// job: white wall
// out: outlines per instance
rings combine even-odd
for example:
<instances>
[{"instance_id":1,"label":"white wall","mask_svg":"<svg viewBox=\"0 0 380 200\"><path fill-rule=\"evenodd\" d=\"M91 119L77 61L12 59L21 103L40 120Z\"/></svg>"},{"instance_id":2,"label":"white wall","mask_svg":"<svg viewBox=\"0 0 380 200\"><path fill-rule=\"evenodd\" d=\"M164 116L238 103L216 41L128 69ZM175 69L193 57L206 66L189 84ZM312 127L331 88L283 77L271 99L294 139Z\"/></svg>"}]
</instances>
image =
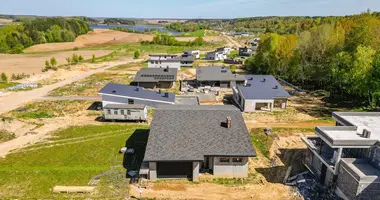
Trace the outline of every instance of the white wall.
<instances>
[{"instance_id":1,"label":"white wall","mask_svg":"<svg viewBox=\"0 0 380 200\"><path fill-rule=\"evenodd\" d=\"M244 112L256 112L256 103L270 103L272 104L271 106L273 110L274 100L262 100L256 99L258 100L245 100L244 108Z\"/></svg>"},{"instance_id":2,"label":"white wall","mask_svg":"<svg viewBox=\"0 0 380 200\"><path fill-rule=\"evenodd\" d=\"M149 177L147 177L151 180L156 180L157 178L157 163L155 162L149 162Z\"/></svg>"},{"instance_id":3,"label":"white wall","mask_svg":"<svg viewBox=\"0 0 380 200\"><path fill-rule=\"evenodd\" d=\"M168 68L166 67L180 69L181 66L180 61L176 62L168 62L162 61L158 61L158 63L157 65L155 61L152 65L152 62L150 61L148 61L148 68ZM161 62L161 64L159 63Z\"/></svg>"},{"instance_id":4,"label":"white wall","mask_svg":"<svg viewBox=\"0 0 380 200\"><path fill-rule=\"evenodd\" d=\"M242 161L243 162L239 163L232 162L232 157L231 157L229 162L228 163L220 162L220 157L214 157L213 162L213 175L217 177L248 177L248 157L242 157Z\"/></svg>"}]
</instances>

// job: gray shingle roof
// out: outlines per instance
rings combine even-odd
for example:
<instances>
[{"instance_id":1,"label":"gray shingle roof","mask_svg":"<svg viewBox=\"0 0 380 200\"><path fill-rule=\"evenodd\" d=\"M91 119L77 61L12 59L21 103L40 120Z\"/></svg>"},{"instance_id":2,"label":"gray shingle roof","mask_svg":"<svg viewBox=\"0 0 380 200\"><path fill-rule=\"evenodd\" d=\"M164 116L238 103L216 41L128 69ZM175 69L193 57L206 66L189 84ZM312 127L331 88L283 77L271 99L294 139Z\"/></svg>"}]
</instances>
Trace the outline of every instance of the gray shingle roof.
<instances>
[{"instance_id":1,"label":"gray shingle roof","mask_svg":"<svg viewBox=\"0 0 380 200\"><path fill-rule=\"evenodd\" d=\"M107 105L103 107L106 109L143 109L147 106L146 105L140 104L107 104Z\"/></svg>"},{"instance_id":2,"label":"gray shingle roof","mask_svg":"<svg viewBox=\"0 0 380 200\"><path fill-rule=\"evenodd\" d=\"M162 68L143 68L139 71L138 71L135 77L134 82L154 82L165 81L169 81L173 82L177 80L177 75L178 69L168 68L170 69Z\"/></svg>"},{"instance_id":3,"label":"gray shingle roof","mask_svg":"<svg viewBox=\"0 0 380 200\"><path fill-rule=\"evenodd\" d=\"M156 111L150 127L150 132L144 159L146 161L202 161L206 155L211 156L244 156L255 157L256 153L250 139L249 134L240 111L236 107L232 106L213 105L213 106L186 105L186 106L175 105L173 106L159 106ZM223 125L227 117L231 117L231 128L227 128Z\"/></svg>"},{"instance_id":4,"label":"gray shingle roof","mask_svg":"<svg viewBox=\"0 0 380 200\"><path fill-rule=\"evenodd\" d=\"M207 67L197 67L196 72L196 76L198 81L244 81L246 80L245 76L232 73L229 67L215 66L209 66Z\"/></svg>"},{"instance_id":5,"label":"gray shingle roof","mask_svg":"<svg viewBox=\"0 0 380 200\"><path fill-rule=\"evenodd\" d=\"M238 88L246 100L247 99L271 99L283 97L286 98L290 96L288 92L284 89L274 77L270 75L246 75L247 81L247 86L239 86Z\"/></svg>"},{"instance_id":6,"label":"gray shingle roof","mask_svg":"<svg viewBox=\"0 0 380 200\"><path fill-rule=\"evenodd\" d=\"M174 103L175 99L175 95L171 93L167 93L169 97L165 97L165 93L163 92L160 93L155 91L147 90L146 90L142 87L134 86L130 86L126 85L109 83L103 88L99 91L99 94L112 95L127 97L129 97L132 99L140 99L148 101L159 101L165 103Z\"/></svg>"}]
</instances>

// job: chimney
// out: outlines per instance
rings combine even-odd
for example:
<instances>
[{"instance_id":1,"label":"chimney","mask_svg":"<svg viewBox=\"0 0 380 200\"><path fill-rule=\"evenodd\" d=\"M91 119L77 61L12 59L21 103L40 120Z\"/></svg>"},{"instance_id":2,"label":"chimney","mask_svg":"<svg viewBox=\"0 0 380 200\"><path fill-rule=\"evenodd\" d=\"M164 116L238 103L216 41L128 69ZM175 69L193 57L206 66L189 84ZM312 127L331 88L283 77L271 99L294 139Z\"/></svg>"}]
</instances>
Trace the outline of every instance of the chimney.
<instances>
[{"instance_id":1,"label":"chimney","mask_svg":"<svg viewBox=\"0 0 380 200\"><path fill-rule=\"evenodd\" d=\"M137 86L135 90L137 92L139 92L139 88Z\"/></svg>"},{"instance_id":2,"label":"chimney","mask_svg":"<svg viewBox=\"0 0 380 200\"><path fill-rule=\"evenodd\" d=\"M169 66L167 66L164 70L164 72L168 72L169 70Z\"/></svg>"},{"instance_id":3,"label":"chimney","mask_svg":"<svg viewBox=\"0 0 380 200\"><path fill-rule=\"evenodd\" d=\"M226 126L227 128L231 128L231 119L232 118L228 117L226 119Z\"/></svg>"},{"instance_id":4,"label":"chimney","mask_svg":"<svg viewBox=\"0 0 380 200\"><path fill-rule=\"evenodd\" d=\"M159 89L158 92L158 94L161 94L161 89Z\"/></svg>"},{"instance_id":5,"label":"chimney","mask_svg":"<svg viewBox=\"0 0 380 200\"><path fill-rule=\"evenodd\" d=\"M366 138L370 138L371 136L371 132L369 130L365 129L363 129L362 137Z\"/></svg>"}]
</instances>

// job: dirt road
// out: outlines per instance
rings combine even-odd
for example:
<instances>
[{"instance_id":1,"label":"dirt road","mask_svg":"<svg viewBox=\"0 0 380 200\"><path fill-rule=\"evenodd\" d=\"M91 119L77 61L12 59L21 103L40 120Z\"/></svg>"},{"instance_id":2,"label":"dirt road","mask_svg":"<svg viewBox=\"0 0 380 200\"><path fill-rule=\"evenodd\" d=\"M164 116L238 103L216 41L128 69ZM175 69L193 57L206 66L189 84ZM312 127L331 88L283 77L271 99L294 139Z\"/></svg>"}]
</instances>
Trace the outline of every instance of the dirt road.
<instances>
[{"instance_id":1,"label":"dirt road","mask_svg":"<svg viewBox=\"0 0 380 200\"><path fill-rule=\"evenodd\" d=\"M224 35L224 36L231 47L235 47L238 48L243 47L241 45L229 36L228 35Z\"/></svg>"}]
</instances>

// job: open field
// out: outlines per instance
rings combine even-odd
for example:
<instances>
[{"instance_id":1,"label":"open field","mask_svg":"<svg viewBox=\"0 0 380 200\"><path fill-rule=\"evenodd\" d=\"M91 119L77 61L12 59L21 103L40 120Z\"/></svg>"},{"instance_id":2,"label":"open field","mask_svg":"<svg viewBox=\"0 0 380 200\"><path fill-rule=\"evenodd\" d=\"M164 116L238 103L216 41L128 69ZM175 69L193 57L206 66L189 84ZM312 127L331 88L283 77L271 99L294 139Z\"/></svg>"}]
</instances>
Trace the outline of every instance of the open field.
<instances>
[{"instance_id":1,"label":"open field","mask_svg":"<svg viewBox=\"0 0 380 200\"><path fill-rule=\"evenodd\" d=\"M23 73L31 75L34 74L41 74L42 70L45 66L45 60L49 60L53 57L55 57L57 61L58 65L67 64L66 57L72 57L73 54L82 55L86 59L90 59L94 53L95 57L99 57L110 54L113 51L107 50L97 50L93 51L85 50L80 50L78 51L54 52L50 53L38 54L0 54L0 72L4 72L10 76L12 73L19 74Z\"/></svg>"},{"instance_id":2,"label":"open field","mask_svg":"<svg viewBox=\"0 0 380 200\"><path fill-rule=\"evenodd\" d=\"M11 19L6 19L0 18L0 25L4 25L12 23L14 21Z\"/></svg>"},{"instance_id":3,"label":"open field","mask_svg":"<svg viewBox=\"0 0 380 200\"><path fill-rule=\"evenodd\" d=\"M109 46L116 45L131 44L138 43L145 40L151 41L155 35L144 34L130 33L124 32L105 29L95 29L94 31L82 36L77 37L74 42L56 43L43 44L35 45L26 49L25 52L31 53L34 52L47 52L52 51L71 50L75 48L85 48L99 46ZM205 36L204 40L208 42L222 42L224 41L223 37L217 36ZM177 40L182 41L192 41L196 39L196 37L176 37Z\"/></svg>"},{"instance_id":4,"label":"open field","mask_svg":"<svg viewBox=\"0 0 380 200\"><path fill-rule=\"evenodd\" d=\"M59 130L53 134L54 138L29 147L27 151L13 153L0 160L0 197L14 199L70 199L75 198L84 199L87 197L98 199L105 199L111 196L116 199L123 199L128 196L128 183L125 178L125 171L122 166L123 162L123 156L118 154L118 150L125 145L127 140L136 130L149 128L143 125L132 125L108 124L110 125L92 126L80 126ZM78 186L86 186L92 177L103 173L110 170L114 173L103 177L102 177L96 194L51 194L50 189L55 185Z\"/></svg>"}]
</instances>

